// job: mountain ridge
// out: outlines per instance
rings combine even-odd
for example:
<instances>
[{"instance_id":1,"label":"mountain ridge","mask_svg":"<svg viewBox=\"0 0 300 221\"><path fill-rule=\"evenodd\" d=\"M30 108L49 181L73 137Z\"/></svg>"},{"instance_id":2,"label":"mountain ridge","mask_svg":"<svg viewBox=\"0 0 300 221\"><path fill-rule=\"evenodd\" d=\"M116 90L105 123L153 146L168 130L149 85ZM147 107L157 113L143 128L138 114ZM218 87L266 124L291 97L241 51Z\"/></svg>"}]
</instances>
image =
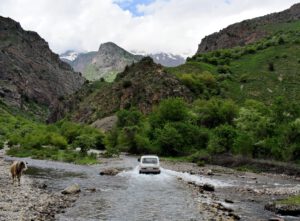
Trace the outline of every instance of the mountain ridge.
<instances>
[{"instance_id":1,"label":"mountain ridge","mask_svg":"<svg viewBox=\"0 0 300 221\"><path fill-rule=\"evenodd\" d=\"M32 109L38 108L37 112L43 111L40 109L46 109L46 112L58 105L64 96L69 95L79 90L86 80L78 73L74 72L68 64L60 60L58 55L52 52L49 47L48 43L35 32L23 30L20 24L12 19L0 16L0 32L1 30L0 40L0 100L6 105L28 111Z\"/></svg>"},{"instance_id":2,"label":"mountain ridge","mask_svg":"<svg viewBox=\"0 0 300 221\"><path fill-rule=\"evenodd\" d=\"M244 46L256 42L261 39L271 34L270 31L266 30L264 26L269 25L288 22L294 21L300 19L300 2L283 11L269 14L264 16L246 20L231 25L219 31L205 37L201 41L198 47L196 54L204 53L220 49L231 48L239 46Z\"/></svg>"}]
</instances>

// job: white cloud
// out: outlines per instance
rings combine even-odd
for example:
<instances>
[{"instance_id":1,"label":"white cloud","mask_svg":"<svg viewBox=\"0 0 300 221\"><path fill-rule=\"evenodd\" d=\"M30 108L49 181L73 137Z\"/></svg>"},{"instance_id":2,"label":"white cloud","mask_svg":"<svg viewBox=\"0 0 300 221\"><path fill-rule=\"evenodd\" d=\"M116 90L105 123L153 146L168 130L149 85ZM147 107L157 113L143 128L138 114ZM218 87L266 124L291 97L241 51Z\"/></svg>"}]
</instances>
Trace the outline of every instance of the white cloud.
<instances>
[{"instance_id":1,"label":"white cloud","mask_svg":"<svg viewBox=\"0 0 300 221\"><path fill-rule=\"evenodd\" d=\"M137 50L151 52L156 52L161 51L191 55L197 50L197 46L204 36L223 28L232 23L277 11L280 11L289 7L298 1L292 0L288 0L284 1L280 0L209 0L156 0L152 4L144 5L142 4L137 6L138 12L142 13L143 17L135 17L127 10L122 10L115 2L130 2L130 0L23 0L0 0L0 15L10 17L20 22L24 29L37 31L44 38L48 41L50 46L55 52L60 53L68 49L87 50L97 50L100 44L109 41L113 41L128 50Z\"/></svg>"}]
</instances>

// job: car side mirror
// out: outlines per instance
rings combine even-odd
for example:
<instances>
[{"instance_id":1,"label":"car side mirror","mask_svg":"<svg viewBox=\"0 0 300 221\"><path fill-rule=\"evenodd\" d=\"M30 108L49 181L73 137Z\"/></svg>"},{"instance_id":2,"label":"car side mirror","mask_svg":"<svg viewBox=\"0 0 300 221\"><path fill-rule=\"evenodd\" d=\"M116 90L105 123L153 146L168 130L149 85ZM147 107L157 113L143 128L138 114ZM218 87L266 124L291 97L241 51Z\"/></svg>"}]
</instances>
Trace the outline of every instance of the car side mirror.
<instances>
[{"instance_id":1,"label":"car side mirror","mask_svg":"<svg viewBox=\"0 0 300 221\"><path fill-rule=\"evenodd\" d=\"M140 162L140 158L138 158L137 161Z\"/></svg>"}]
</instances>

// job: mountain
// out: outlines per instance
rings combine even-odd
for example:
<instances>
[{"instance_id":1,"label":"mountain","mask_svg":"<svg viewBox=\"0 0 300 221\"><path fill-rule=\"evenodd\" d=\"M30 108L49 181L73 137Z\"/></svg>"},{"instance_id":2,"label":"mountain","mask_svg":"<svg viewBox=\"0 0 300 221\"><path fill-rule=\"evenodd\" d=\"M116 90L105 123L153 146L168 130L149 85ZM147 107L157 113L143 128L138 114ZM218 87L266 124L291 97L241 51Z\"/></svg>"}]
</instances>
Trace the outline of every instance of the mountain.
<instances>
[{"instance_id":1,"label":"mountain","mask_svg":"<svg viewBox=\"0 0 300 221\"><path fill-rule=\"evenodd\" d=\"M62 54L60 54L60 59L65 62L71 65L77 71L82 72L87 79L92 81L97 80L103 77L107 80L110 81L114 80L116 73L123 71L126 65L130 65L132 62L136 62L143 57L148 56L152 58L156 64L160 64L166 67L175 67L185 63L185 58L180 55L177 55L169 53L162 53L164 52L149 54L145 53L141 52L141 53L133 51L132 54L119 47L113 43L106 43L101 45L98 52L94 52L82 53L71 50L69 50ZM109 52L110 48L112 50ZM108 62L111 58L112 60Z\"/></svg>"},{"instance_id":2,"label":"mountain","mask_svg":"<svg viewBox=\"0 0 300 221\"><path fill-rule=\"evenodd\" d=\"M156 64L160 64L166 67L175 67L181 65L185 63L185 59L183 56L170 53L166 53L162 52L158 53L148 53L136 51L132 51L132 53L137 55L148 56L152 58Z\"/></svg>"},{"instance_id":3,"label":"mountain","mask_svg":"<svg viewBox=\"0 0 300 221\"><path fill-rule=\"evenodd\" d=\"M198 54L226 48L232 48L238 46L244 46L255 42L265 37L270 36L274 33L274 28L279 25L283 23L289 23L300 19L300 4L295 4L290 8L284 11L277 13L270 14L265 16L243 21L229 26L221 31L217 32L205 37L200 43L196 54Z\"/></svg>"},{"instance_id":4,"label":"mountain","mask_svg":"<svg viewBox=\"0 0 300 221\"><path fill-rule=\"evenodd\" d=\"M50 109L56 107L65 96L73 93L80 89L86 80L79 73L74 72L68 64L60 60L58 55L53 53L49 48L48 43L35 32L23 30L19 23L9 18L0 17L0 101L6 105L26 111L46 116Z\"/></svg>"},{"instance_id":5,"label":"mountain","mask_svg":"<svg viewBox=\"0 0 300 221\"><path fill-rule=\"evenodd\" d=\"M128 52L115 44L111 42L100 44L99 51L95 52L82 53L77 56L78 57L69 63L74 69L74 70L82 73L85 78L91 81L98 80L102 77L108 81L113 81L117 73L122 72L126 66L138 61L142 58L142 56L134 55Z\"/></svg>"},{"instance_id":6,"label":"mountain","mask_svg":"<svg viewBox=\"0 0 300 221\"><path fill-rule=\"evenodd\" d=\"M69 50L65 52L64 53L59 55L60 59L67 63L69 63L69 64L77 58L80 53L76 51L70 50Z\"/></svg>"},{"instance_id":7,"label":"mountain","mask_svg":"<svg viewBox=\"0 0 300 221\"><path fill-rule=\"evenodd\" d=\"M116 80L112 83L103 82L99 81L94 83L86 91L82 91L72 98L73 106L73 112L72 117L75 121L91 123L97 120L114 114L121 109L127 109L131 107L136 107L144 113L148 113L152 110L153 106L158 104L163 99L170 97L181 97L188 101L190 101L193 97L193 93L174 76L165 72L162 66L154 63L151 57L145 57L140 61L125 68L124 72L118 74ZM92 90L96 83L98 84L96 89ZM75 100L79 101L79 103L73 101Z\"/></svg>"},{"instance_id":8,"label":"mountain","mask_svg":"<svg viewBox=\"0 0 300 221\"><path fill-rule=\"evenodd\" d=\"M264 26L265 30L269 30L269 35L260 39L253 43L242 46L231 48L231 46L209 52L202 52L193 56L192 58L188 58L185 64L175 68L168 68L167 71L175 75L194 92L199 96L206 99L215 96L222 98L229 98L241 104L250 99L262 102L268 105L272 105L280 97L291 103L295 102L298 103L300 99L300 59L300 18L297 20L290 20L287 22L282 22L286 16L287 12L295 11L300 5L295 5L289 10L281 13L271 14L272 21L279 21L279 23L273 23ZM253 20L255 21L260 20L261 18Z\"/></svg>"}]
</instances>

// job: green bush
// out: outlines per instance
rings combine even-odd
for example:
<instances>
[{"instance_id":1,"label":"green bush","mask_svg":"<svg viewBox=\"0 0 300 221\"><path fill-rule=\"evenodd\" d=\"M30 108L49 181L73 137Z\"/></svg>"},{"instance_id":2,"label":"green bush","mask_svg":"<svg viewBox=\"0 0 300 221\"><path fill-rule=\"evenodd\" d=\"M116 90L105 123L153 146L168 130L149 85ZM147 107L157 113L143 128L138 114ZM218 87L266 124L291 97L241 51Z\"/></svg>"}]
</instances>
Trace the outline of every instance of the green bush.
<instances>
[{"instance_id":1,"label":"green bush","mask_svg":"<svg viewBox=\"0 0 300 221\"><path fill-rule=\"evenodd\" d=\"M207 150L203 149L201 150L200 150L194 153L188 157L189 160L194 163L200 162L204 162L209 163L211 159L211 155L209 154Z\"/></svg>"},{"instance_id":2,"label":"green bush","mask_svg":"<svg viewBox=\"0 0 300 221\"><path fill-rule=\"evenodd\" d=\"M135 109L131 109L133 110L122 110L117 113L118 118L117 125L118 127L122 127L133 126L137 125L141 122L142 118L142 113L139 111Z\"/></svg>"},{"instance_id":3,"label":"green bush","mask_svg":"<svg viewBox=\"0 0 300 221\"><path fill-rule=\"evenodd\" d=\"M233 124L233 120L237 115L238 111L238 107L237 106L233 101L229 100L223 100L214 98L208 101L204 100L198 100L194 102L193 107L195 113L197 117L198 124L209 128L213 128L219 126L217 125L226 124Z\"/></svg>"},{"instance_id":4,"label":"green bush","mask_svg":"<svg viewBox=\"0 0 300 221\"><path fill-rule=\"evenodd\" d=\"M169 124L167 124L161 129L157 129L156 134L157 132L157 142L158 144L162 155L167 156L179 156L182 152L182 148L183 148L185 144L184 145L183 139L181 135L174 127Z\"/></svg>"},{"instance_id":5,"label":"green bush","mask_svg":"<svg viewBox=\"0 0 300 221\"><path fill-rule=\"evenodd\" d=\"M239 132L235 140L234 139L233 149L233 153L248 157L251 157L253 154L254 146L253 148L254 144L253 138L246 133L240 132Z\"/></svg>"},{"instance_id":6,"label":"green bush","mask_svg":"<svg viewBox=\"0 0 300 221\"><path fill-rule=\"evenodd\" d=\"M226 74L231 73L230 67L228 65L224 65L222 66L218 66L217 71L218 73L222 74Z\"/></svg>"},{"instance_id":7,"label":"green bush","mask_svg":"<svg viewBox=\"0 0 300 221\"><path fill-rule=\"evenodd\" d=\"M234 143L234 141L237 135L237 133L234 127L230 125L221 125L213 130L213 131L208 144L208 150L212 153L226 153L231 152L232 147Z\"/></svg>"},{"instance_id":8,"label":"green bush","mask_svg":"<svg viewBox=\"0 0 300 221\"><path fill-rule=\"evenodd\" d=\"M76 147L80 147L81 148L81 152L82 154L86 154L88 150L92 149L96 147L96 141L95 137L92 137L86 134L83 134L77 137L76 138L74 142L74 146Z\"/></svg>"},{"instance_id":9,"label":"green bush","mask_svg":"<svg viewBox=\"0 0 300 221\"><path fill-rule=\"evenodd\" d=\"M49 133L46 137L45 139L47 140L47 144L64 149L66 148L68 144L66 138L58 134L54 133Z\"/></svg>"}]
</instances>

